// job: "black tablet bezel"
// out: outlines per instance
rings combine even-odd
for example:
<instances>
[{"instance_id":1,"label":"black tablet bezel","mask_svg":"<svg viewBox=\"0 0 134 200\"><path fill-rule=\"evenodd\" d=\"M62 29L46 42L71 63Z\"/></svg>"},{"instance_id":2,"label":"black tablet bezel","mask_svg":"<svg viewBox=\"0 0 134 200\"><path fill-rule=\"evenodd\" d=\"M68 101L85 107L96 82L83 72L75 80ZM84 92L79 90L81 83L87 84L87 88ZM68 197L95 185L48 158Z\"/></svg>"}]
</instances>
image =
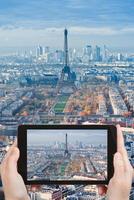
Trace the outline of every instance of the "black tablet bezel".
<instances>
[{"instance_id":1,"label":"black tablet bezel","mask_svg":"<svg viewBox=\"0 0 134 200\"><path fill-rule=\"evenodd\" d=\"M18 128L18 147L20 151L20 156L18 162L18 171L21 175L25 183L25 184L29 185L34 184L70 184L68 185L77 184L96 184L94 185L101 184L108 184L109 181L112 177L114 172L113 161L113 157L117 150L117 130L115 126L113 125L20 125ZM98 181L94 180L55 180L56 181L48 180L27 180L27 130L29 130L30 129L106 129L108 133L107 137L108 141L108 146L107 150L108 160L107 166L108 166L107 176L107 180L102 180Z\"/></svg>"}]
</instances>

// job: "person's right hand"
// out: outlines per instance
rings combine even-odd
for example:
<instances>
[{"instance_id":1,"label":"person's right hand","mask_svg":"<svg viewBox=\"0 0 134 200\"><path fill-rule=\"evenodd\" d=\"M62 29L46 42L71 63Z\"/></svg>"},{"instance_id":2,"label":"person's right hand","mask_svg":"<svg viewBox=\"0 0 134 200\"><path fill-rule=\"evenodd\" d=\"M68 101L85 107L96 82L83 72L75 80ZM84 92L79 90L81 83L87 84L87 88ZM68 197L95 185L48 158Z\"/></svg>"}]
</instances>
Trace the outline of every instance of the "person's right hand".
<instances>
[{"instance_id":1,"label":"person's right hand","mask_svg":"<svg viewBox=\"0 0 134 200\"><path fill-rule=\"evenodd\" d=\"M104 186L99 186L98 189L100 195L102 195L106 194L108 200L129 200L129 196L131 188L133 175L133 169L129 161L126 149L125 150L123 135L121 129L119 125L117 125L117 152L114 156L114 173L113 177L110 181L108 185L108 187Z\"/></svg>"}]
</instances>

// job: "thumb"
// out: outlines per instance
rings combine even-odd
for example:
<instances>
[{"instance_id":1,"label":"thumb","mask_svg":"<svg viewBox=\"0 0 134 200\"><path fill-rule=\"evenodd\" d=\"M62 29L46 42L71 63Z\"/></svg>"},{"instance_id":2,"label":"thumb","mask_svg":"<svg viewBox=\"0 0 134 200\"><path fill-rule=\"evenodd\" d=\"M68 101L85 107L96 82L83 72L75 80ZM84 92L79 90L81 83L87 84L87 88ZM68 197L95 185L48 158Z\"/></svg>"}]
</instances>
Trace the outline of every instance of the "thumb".
<instances>
[{"instance_id":1,"label":"thumb","mask_svg":"<svg viewBox=\"0 0 134 200\"><path fill-rule=\"evenodd\" d=\"M116 177L120 177L122 173L123 175L124 172L124 162L122 156L118 151L114 156L114 176Z\"/></svg>"},{"instance_id":2,"label":"thumb","mask_svg":"<svg viewBox=\"0 0 134 200\"><path fill-rule=\"evenodd\" d=\"M17 173L17 163L19 156L19 149L17 147L13 147L10 152L10 153L6 159L6 167L8 168L8 172L11 174L15 173L16 171Z\"/></svg>"}]
</instances>

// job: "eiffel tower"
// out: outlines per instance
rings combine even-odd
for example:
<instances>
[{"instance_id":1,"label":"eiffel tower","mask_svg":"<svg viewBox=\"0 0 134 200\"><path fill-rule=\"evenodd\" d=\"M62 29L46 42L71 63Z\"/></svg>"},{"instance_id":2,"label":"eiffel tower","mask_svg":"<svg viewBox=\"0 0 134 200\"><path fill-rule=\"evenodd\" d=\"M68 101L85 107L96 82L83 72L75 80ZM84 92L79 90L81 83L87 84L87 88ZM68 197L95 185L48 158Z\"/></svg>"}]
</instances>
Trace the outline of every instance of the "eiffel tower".
<instances>
[{"instance_id":1,"label":"eiffel tower","mask_svg":"<svg viewBox=\"0 0 134 200\"><path fill-rule=\"evenodd\" d=\"M64 156L67 157L69 153L68 148L68 147L67 134L66 132L65 141L65 147Z\"/></svg>"},{"instance_id":2,"label":"eiffel tower","mask_svg":"<svg viewBox=\"0 0 134 200\"><path fill-rule=\"evenodd\" d=\"M77 90L76 86L75 85L76 76L75 72L71 72L69 65L69 61L68 48L68 36L67 38L68 32L66 28L64 31L64 66L62 70L60 78L57 85L57 93L62 93L64 91L66 93L72 93Z\"/></svg>"},{"instance_id":3,"label":"eiffel tower","mask_svg":"<svg viewBox=\"0 0 134 200\"><path fill-rule=\"evenodd\" d=\"M65 146L64 157L69 158L71 157L71 154L68 149L68 136L66 132L65 139Z\"/></svg>"}]
</instances>

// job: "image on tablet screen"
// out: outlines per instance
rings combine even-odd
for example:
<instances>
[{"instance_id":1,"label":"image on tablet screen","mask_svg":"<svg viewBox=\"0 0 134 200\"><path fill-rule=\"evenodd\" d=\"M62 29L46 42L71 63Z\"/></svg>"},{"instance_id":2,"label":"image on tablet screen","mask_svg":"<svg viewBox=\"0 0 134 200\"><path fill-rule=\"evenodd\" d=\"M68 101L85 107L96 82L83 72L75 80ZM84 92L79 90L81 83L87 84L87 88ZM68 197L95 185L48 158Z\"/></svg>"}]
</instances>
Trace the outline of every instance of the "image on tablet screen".
<instances>
[{"instance_id":1,"label":"image on tablet screen","mask_svg":"<svg viewBox=\"0 0 134 200\"><path fill-rule=\"evenodd\" d=\"M66 130L40 130L29 129L27 132L27 180L50 180L54 181L65 180L107 180L107 130L72 130L74 129Z\"/></svg>"}]
</instances>

